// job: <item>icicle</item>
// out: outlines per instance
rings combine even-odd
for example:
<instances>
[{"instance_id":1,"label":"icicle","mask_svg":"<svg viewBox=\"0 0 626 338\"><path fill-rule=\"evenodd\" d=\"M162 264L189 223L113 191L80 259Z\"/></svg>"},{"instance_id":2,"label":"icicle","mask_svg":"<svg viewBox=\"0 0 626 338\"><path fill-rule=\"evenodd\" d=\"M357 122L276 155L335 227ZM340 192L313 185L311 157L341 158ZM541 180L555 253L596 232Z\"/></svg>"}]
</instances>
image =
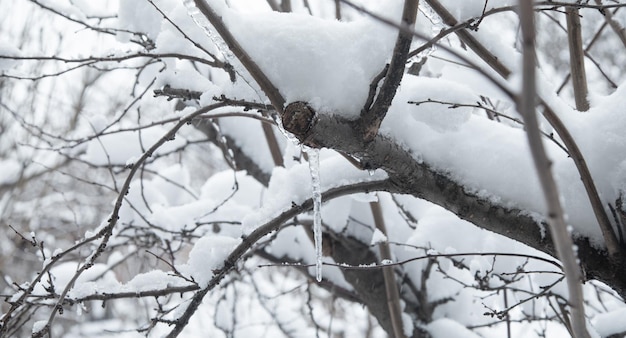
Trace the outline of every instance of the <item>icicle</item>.
<instances>
[{"instance_id":1,"label":"icicle","mask_svg":"<svg viewBox=\"0 0 626 338\"><path fill-rule=\"evenodd\" d=\"M439 34L441 30L446 27L442 22L441 18L437 14L428 4L424 3L425 4L420 3L419 9L427 18L431 22L432 26L432 31L431 36L433 38ZM437 46L434 44L430 46L430 47L409 59L407 64L415 63L413 62L420 63L423 59L428 57L437 51Z\"/></svg>"},{"instance_id":2,"label":"icicle","mask_svg":"<svg viewBox=\"0 0 626 338\"><path fill-rule=\"evenodd\" d=\"M321 199L322 196L321 191L321 186L319 165L319 149L305 147L305 150L308 156L309 167L310 171L313 196L314 209L313 210L313 224L314 240L316 256L316 278L319 283L322 279L322 238Z\"/></svg>"},{"instance_id":3,"label":"icicle","mask_svg":"<svg viewBox=\"0 0 626 338\"><path fill-rule=\"evenodd\" d=\"M236 64L234 63L235 57L225 42L214 29L211 24L208 20L200 11L196 6L193 0L185 0L184 3L188 13L196 24L201 28L202 28L207 35L212 41L216 47L226 60L232 64Z\"/></svg>"},{"instance_id":4,"label":"icicle","mask_svg":"<svg viewBox=\"0 0 626 338\"><path fill-rule=\"evenodd\" d=\"M256 94L260 102L263 102L265 97L259 90L257 86L253 85L254 81L252 77L240 63L235 55L230 49L227 44L207 19L196 6L194 0L184 0L183 3L187 9L187 13L191 16L192 20L204 31L211 40L226 62L233 66L235 72Z\"/></svg>"}]
</instances>

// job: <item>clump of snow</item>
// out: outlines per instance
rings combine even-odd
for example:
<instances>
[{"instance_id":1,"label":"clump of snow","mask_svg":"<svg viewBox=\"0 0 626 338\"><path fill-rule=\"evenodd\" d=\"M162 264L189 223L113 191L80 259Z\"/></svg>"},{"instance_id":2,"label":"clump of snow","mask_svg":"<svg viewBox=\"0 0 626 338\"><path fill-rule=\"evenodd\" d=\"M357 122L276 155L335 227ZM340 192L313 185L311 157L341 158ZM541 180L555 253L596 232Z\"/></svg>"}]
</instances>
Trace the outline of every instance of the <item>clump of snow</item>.
<instances>
[{"instance_id":1,"label":"clump of snow","mask_svg":"<svg viewBox=\"0 0 626 338\"><path fill-rule=\"evenodd\" d=\"M197 227L201 224L205 224L203 228L197 229L199 235L211 229L206 224L224 222L230 225L226 227L220 227L222 234L237 237L241 236L241 227L237 224L244 216L259 208L261 204L264 187L244 172L235 172L231 170L216 173L208 179L197 194L189 184L190 177L185 167L178 165L162 168L152 180L144 180L143 184L138 180L132 181L126 200L130 203L124 203L120 211L120 221L133 224L137 226L158 226L155 230L165 239L171 238L173 232Z\"/></svg>"},{"instance_id":2,"label":"clump of snow","mask_svg":"<svg viewBox=\"0 0 626 338\"><path fill-rule=\"evenodd\" d=\"M186 63L180 63L173 60L168 61L172 63L175 63L176 67L172 67L158 74L156 78L155 85L157 87L161 87L168 85L173 88L183 88L191 91L210 92L214 95L220 91L209 79L201 75L190 65ZM174 38L174 41L180 41L179 37ZM160 35L167 34L166 31Z\"/></svg>"},{"instance_id":3,"label":"clump of snow","mask_svg":"<svg viewBox=\"0 0 626 338\"><path fill-rule=\"evenodd\" d=\"M39 320L41 321L36 321L33 325L32 329L32 333L34 334L44 329L48 322L47 320Z\"/></svg>"},{"instance_id":4,"label":"clump of snow","mask_svg":"<svg viewBox=\"0 0 626 338\"><path fill-rule=\"evenodd\" d=\"M388 240L385 234L382 233L379 229L375 229L372 237L370 245L374 245L385 242Z\"/></svg>"},{"instance_id":5,"label":"clump of snow","mask_svg":"<svg viewBox=\"0 0 626 338\"><path fill-rule=\"evenodd\" d=\"M266 13L262 15L237 13L233 11L225 11L224 20L234 36L266 74L288 102L299 101L309 102L314 109L351 118L357 117L367 97L370 82L383 68L387 60L391 55L397 31L373 20L362 19L347 23L322 19L303 14ZM280 57L276 57L276 47L285 52Z\"/></svg>"},{"instance_id":6,"label":"clump of snow","mask_svg":"<svg viewBox=\"0 0 626 338\"><path fill-rule=\"evenodd\" d=\"M86 21L86 17L83 11L82 11L77 7L75 5L72 1L66 0L40 0L40 3L48 7L53 8L57 11L61 12L64 15L71 18L82 21ZM98 14L101 15L101 13Z\"/></svg>"},{"instance_id":7,"label":"clump of snow","mask_svg":"<svg viewBox=\"0 0 626 338\"><path fill-rule=\"evenodd\" d=\"M468 329L456 321L446 318L442 318L435 320L425 326L425 328L432 337L433 338L465 337L466 338L479 338L480 336L473 332Z\"/></svg>"},{"instance_id":8,"label":"clump of snow","mask_svg":"<svg viewBox=\"0 0 626 338\"><path fill-rule=\"evenodd\" d=\"M236 246L240 244L241 240L230 237L214 235L209 235L199 239L189 253L189 259L187 264L182 266L180 270L188 274L202 287L206 287L214 275L214 270L218 269L224 266L224 261Z\"/></svg>"},{"instance_id":9,"label":"clump of snow","mask_svg":"<svg viewBox=\"0 0 626 338\"><path fill-rule=\"evenodd\" d=\"M354 194L350 195L353 200L360 202L374 202L378 201L378 197L376 193L356 193L358 194Z\"/></svg>"},{"instance_id":10,"label":"clump of snow","mask_svg":"<svg viewBox=\"0 0 626 338\"><path fill-rule=\"evenodd\" d=\"M99 289L114 290L119 285L113 273L106 264L96 264L83 272L78 278L67 296L71 298L80 298L97 293ZM47 294L45 287L54 286L55 291L59 293L65 288L77 272L80 263L76 262L66 262L53 267L50 271L52 285L48 278L44 278L40 284L37 284L34 290L34 294L43 295Z\"/></svg>"},{"instance_id":11,"label":"clump of snow","mask_svg":"<svg viewBox=\"0 0 626 338\"><path fill-rule=\"evenodd\" d=\"M163 16L155 9L153 5L146 1L120 0L118 14L120 28L128 29L129 31L145 33L153 41L155 41L160 31L163 20ZM154 4L167 14L176 4L173 0L153 0ZM124 34L119 34L117 38L123 38ZM128 34L127 38L132 37Z\"/></svg>"},{"instance_id":12,"label":"clump of snow","mask_svg":"<svg viewBox=\"0 0 626 338\"><path fill-rule=\"evenodd\" d=\"M622 308L606 313L599 314L594 317L591 322L594 328L598 334L602 337L607 337L612 335L623 334L626 330L626 321L623 319L626 318L626 308Z\"/></svg>"},{"instance_id":13,"label":"clump of snow","mask_svg":"<svg viewBox=\"0 0 626 338\"><path fill-rule=\"evenodd\" d=\"M0 179L0 185L8 184L7 185L15 183L20 178L23 168L21 164L15 160L11 159L0 159L0 172L2 172Z\"/></svg>"}]
</instances>

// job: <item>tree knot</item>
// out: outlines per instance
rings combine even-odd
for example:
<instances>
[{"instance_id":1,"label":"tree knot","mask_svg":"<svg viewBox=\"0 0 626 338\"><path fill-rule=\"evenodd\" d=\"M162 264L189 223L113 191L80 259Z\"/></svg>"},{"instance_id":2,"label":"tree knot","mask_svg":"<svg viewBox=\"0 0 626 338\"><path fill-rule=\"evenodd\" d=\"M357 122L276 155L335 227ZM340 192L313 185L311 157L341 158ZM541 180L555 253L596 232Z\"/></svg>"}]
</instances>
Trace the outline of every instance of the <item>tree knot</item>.
<instances>
[{"instance_id":1,"label":"tree knot","mask_svg":"<svg viewBox=\"0 0 626 338\"><path fill-rule=\"evenodd\" d=\"M298 102L293 102L287 105L282 116L282 120L283 128L294 135L299 141L304 143L315 121L316 112L305 102L297 101Z\"/></svg>"}]
</instances>

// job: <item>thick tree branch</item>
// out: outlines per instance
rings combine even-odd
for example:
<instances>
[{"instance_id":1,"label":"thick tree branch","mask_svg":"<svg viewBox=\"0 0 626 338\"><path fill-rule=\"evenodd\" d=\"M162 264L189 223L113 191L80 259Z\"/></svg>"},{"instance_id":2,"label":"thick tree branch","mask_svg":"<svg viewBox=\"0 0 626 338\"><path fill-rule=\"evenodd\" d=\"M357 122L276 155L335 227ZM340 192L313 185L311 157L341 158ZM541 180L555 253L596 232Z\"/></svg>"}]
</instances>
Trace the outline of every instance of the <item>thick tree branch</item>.
<instances>
[{"instance_id":1,"label":"thick tree branch","mask_svg":"<svg viewBox=\"0 0 626 338\"><path fill-rule=\"evenodd\" d=\"M500 207L465 191L464 187L426 164L416 161L411 154L390 140L379 135L373 138L371 142L364 142L358 122L343 120L314 112L304 103L299 103L299 108L292 110L293 114L283 114L283 120L296 121L292 125L297 127L290 130L287 122L284 126L305 144L317 147L326 147L350 154L360 159L366 168L382 168L386 170L398 190L438 204L480 227L503 235L555 256L556 254L550 235L544 235L535 220L522 210ZM586 267L587 277L602 280L610 284L622 295L626 295L626 284L613 264L607 261L603 251L592 247L585 238L579 238L576 242L582 264ZM459 30L466 33L459 33L466 38L464 42L501 75L506 78L510 75L510 70L465 30ZM579 151L577 156L573 156L582 177L594 184ZM561 133L568 134L563 125L554 127L564 140L570 153L576 152L578 147L572 147L573 138L562 137ZM597 205L592 202L596 214L604 212L601 204ZM273 88L260 84L267 94ZM590 199L598 194L587 189ZM284 104L283 100L269 98L273 102ZM203 295L199 293L197 300L201 300ZM610 249L610 237L606 244ZM282 113L282 106L276 108ZM456 24L447 22L450 26ZM241 62L247 67L246 62Z\"/></svg>"},{"instance_id":2,"label":"thick tree branch","mask_svg":"<svg viewBox=\"0 0 626 338\"><path fill-rule=\"evenodd\" d=\"M318 114L315 124L303 134L293 133L301 142L319 147L325 147L351 154L360 160L365 169L382 168L389 174L389 179L397 186L396 190L437 204L479 227L505 236L518 241L556 257L556 253L549 233L544 233L540 224L524 210L502 207L468 192L463 186L446 175L432 168L426 163L417 160L407 151L390 139L379 135L372 142L365 144L354 127L354 121L343 120L335 116ZM606 259L606 252L593 246L584 238L576 238L578 248L579 258L584 266L587 278L594 278L604 281L616 289L621 295L626 296L626 282L617 267Z\"/></svg>"}]
</instances>

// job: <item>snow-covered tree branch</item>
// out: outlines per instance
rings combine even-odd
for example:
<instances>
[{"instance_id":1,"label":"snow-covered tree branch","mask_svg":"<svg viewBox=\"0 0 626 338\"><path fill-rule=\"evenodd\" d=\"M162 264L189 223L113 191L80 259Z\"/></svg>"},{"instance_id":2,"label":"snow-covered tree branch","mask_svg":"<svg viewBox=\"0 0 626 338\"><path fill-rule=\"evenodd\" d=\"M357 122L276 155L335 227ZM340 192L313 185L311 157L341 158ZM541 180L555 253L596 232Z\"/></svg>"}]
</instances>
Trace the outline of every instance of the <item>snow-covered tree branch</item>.
<instances>
[{"instance_id":1,"label":"snow-covered tree branch","mask_svg":"<svg viewBox=\"0 0 626 338\"><path fill-rule=\"evenodd\" d=\"M547 1L357 0L122 0L118 1L0 0L0 64L0 227L4 235L0 247L1 336L230 337L256 336L315 337L490 337L619 336L625 334L626 254L624 193L626 186L625 54L626 4L616 1Z\"/></svg>"}]
</instances>

